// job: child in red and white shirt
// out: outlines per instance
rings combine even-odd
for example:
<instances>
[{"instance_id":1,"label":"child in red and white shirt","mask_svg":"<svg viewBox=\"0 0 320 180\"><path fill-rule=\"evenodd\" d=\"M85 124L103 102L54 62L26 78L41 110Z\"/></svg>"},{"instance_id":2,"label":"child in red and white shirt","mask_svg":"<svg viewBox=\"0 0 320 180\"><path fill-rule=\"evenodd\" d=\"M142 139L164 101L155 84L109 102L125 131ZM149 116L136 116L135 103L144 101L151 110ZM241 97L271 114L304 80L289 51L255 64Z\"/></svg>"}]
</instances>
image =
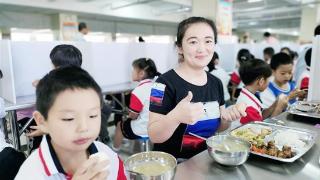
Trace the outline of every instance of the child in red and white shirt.
<instances>
[{"instance_id":1,"label":"child in red and white shirt","mask_svg":"<svg viewBox=\"0 0 320 180\"><path fill-rule=\"evenodd\" d=\"M309 48L306 53L305 56L306 68L301 75L298 80L297 84L299 89L303 90L307 90L309 86L310 70L311 60L312 48Z\"/></svg>"},{"instance_id":2,"label":"child in red and white shirt","mask_svg":"<svg viewBox=\"0 0 320 180\"><path fill-rule=\"evenodd\" d=\"M148 137L147 128L149 116L149 109L151 89L155 78L161 74L157 70L156 66L153 60L149 58L142 58L135 60L132 64L133 68L132 75L132 81L138 81L139 85L132 91L130 99L129 110L129 118L125 121L121 122L121 129L124 136L129 139L137 139L144 138Z\"/></svg>"},{"instance_id":3,"label":"child in red and white shirt","mask_svg":"<svg viewBox=\"0 0 320 180\"><path fill-rule=\"evenodd\" d=\"M287 96L279 96L277 100L268 108L262 110L262 103L259 96L259 92L264 91L267 87L269 82L268 78L271 76L272 72L270 67L267 63L262 60L258 59L253 59L242 64L239 70L240 77L245 85L242 89L236 103L242 102L247 104L246 112L247 116L241 118L240 121L236 121L232 123L232 129L242 124L248 123L254 121L262 121L266 118L271 116L275 116L281 113L285 109L288 102Z\"/></svg>"},{"instance_id":4,"label":"child in red and white shirt","mask_svg":"<svg viewBox=\"0 0 320 180\"><path fill-rule=\"evenodd\" d=\"M236 93L237 89L241 89L244 86L242 81L241 80L239 73L239 69L243 63L252 59L253 57L249 50L247 49L240 49L237 55L237 63L236 67L237 69L233 71L232 75L231 73L231 77L230 81L232 85L231 100L235 100L236 98Z\"/></svg>"}]
</instances>

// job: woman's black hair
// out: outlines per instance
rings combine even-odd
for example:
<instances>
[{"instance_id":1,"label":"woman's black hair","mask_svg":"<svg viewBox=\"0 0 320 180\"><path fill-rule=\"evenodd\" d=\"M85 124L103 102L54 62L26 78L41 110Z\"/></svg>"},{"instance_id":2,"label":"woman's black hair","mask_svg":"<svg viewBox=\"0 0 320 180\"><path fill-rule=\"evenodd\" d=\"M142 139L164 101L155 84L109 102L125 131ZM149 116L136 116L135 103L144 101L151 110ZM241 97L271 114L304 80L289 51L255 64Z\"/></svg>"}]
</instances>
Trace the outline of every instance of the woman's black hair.
<instances>
[{"instance_id":1,"label":"woman's black hair","mask_svg":"<svg viewBox=\"0 0 320 180\"><path fill-rule=\"evenodd\" d=\"M211 71L216 69L215 66L215 60L220 58L219 57L219 56L215 51L211 60L207 66L208 68L208 72L212 72Z\"/></svg>"},{"instance_id":2,"label":"woman's black hair","mask_svg":"<svg viewBox=\"0 0 320 180\"><path fill-rule=\"evenodd\" d=\"M215 23L211 20L201 17L192 17L188 18L179 23L177 33L177 37L176 46L181 47L182 47L182 41L186 31L189 27L190 25L198 23L205 23L209 25L212 29L214 34L214 42L216 45L217 41L217 29Z\"/></svg>"},{"instance_id":3,"label":"woman's black hair","mask_svg":"<svg viewBox=\"0 0 320 180\"><path fill-rule=\"evenodd\" d=\"M250 52L248 49L240 49L237 55L237 59L240 64L240 65L244 62L248 61L254 58L254 57Z\"/></svg>"},{"instance_id":4,"label":"woman's black hair","mask_svg":"<svg viewBox=\"0 0 320 180\"><path fill-rule=\"evenodd\" d=\"M133 61L132 66L138 68L140 70L141 70L145 71L146 75L144 78L145 79L152 79L156 76L158 76L162 74L158 72L155 64L153 60L149 58L140 58Z\"/></svg>"}]
</instances>

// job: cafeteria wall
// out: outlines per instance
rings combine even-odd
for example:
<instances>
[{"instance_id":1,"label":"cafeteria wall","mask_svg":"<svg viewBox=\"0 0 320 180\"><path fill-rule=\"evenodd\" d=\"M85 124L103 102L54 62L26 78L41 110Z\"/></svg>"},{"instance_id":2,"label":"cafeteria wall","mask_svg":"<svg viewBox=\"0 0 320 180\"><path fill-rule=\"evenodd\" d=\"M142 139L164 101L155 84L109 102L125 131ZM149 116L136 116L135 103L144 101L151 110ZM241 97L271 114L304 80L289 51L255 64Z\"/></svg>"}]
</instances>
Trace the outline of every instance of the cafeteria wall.
<instances>
[{"instance_id":1,"label":"cafeteria wall","mask_svg":"<svg viewBox=\"0 0 320 180\"><path fill-rule=\"evenodd\" d=\"M96 32L124 33L129 33L143 35L170 35L175 36L177 23L156 21L144 20L133 19L101 15L86 14L82 13L76 13L78 22L86 22L91 31ZM45 13L42 11L37 11L30 8L26 7L26 10L19 11L15 11L5 10L4 8L0 8L0 28L2 31L8 33L9 28L39 29L49 29L54 31L55 40L59 40L59 13L53 10L49 10Z\"/></svg>"}]
</instances>

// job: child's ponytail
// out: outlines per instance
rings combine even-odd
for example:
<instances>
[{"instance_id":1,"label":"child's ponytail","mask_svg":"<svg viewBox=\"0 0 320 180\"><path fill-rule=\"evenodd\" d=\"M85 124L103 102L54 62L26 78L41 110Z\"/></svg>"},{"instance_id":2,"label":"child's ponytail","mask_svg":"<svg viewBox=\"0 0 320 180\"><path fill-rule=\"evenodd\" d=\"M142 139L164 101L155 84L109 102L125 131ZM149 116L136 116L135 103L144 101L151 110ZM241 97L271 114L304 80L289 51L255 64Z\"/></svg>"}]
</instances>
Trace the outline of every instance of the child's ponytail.
<instances>
[{"instance_id":1,"label":"child's ponytail","mask_svg":"<svg viewBox=\"0 0 320 180\"><path fill-rule=\"evenodd\" d=\"M145 79L152 79L156 76L158 76L162 74L158 72L155 64L153 60L149 58L140 58L134 61L133 61L132 65L135 67L136 67L141 70L145 71L146 75L144 78Z\"/></svg>"}]
</instances>

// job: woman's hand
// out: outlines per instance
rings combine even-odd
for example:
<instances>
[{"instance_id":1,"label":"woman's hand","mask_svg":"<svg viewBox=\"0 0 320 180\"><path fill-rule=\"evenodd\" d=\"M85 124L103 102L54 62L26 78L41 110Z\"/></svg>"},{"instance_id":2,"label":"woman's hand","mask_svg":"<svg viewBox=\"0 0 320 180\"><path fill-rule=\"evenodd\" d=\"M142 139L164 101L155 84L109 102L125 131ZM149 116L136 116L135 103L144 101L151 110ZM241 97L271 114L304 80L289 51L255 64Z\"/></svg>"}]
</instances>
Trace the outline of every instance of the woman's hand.
<instances>
[{"instance_id":1,"label":"woman's hand","mask_svg":"<svg viewBox=\"0 0 320 180\"><path fill-rule=\"evenodd\" d=\"M233 121L241 118L247 116L246 110L247 106L245 103L240 103L233 105L227 108L227 109L223 107L220 107L221 119L227 121Z\"/></svg>"},{"instance_id":2,"label":"woman's hand","mask_svg":"<svg viewBox=\"0 0 320 180\"><path fill-rule=\"evenodd\" d=\"M205 112L203 103L199 102L197 103L193 103L191 102L193 95L191 91L189 91L187 96L179 102L175 108L170 112L170 115L175 118L178 122L192 125L194 124L204 116Z\"/></svg>"}]
</instances>

